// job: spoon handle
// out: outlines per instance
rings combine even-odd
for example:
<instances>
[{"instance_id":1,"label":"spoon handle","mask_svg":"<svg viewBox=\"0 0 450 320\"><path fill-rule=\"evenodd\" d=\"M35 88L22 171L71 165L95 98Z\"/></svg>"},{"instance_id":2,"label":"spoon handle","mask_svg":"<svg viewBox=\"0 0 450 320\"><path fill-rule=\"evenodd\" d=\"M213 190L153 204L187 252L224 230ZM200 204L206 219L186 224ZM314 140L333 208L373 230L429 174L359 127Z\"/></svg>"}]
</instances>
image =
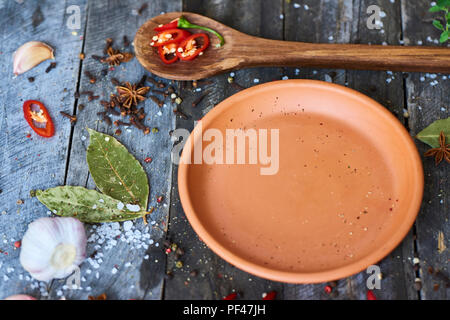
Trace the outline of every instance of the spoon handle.
<instances>
[{"instance_id":1,"label":"spoon handle","mask_svg":"<svg viewBox=\"0 0 450 320\"><path fill-rule=\"evenodd\" d=\"M326 68L373 70L389 70L396 71L429 72L450 73L450 48L418 46L396 46L353 44L320 44L272 40L253 37L249 37L248 41L239 50L243 56L246 66L296 66ZM255 53L249 57L249 52Z\"/></svg>"}]
</instances>

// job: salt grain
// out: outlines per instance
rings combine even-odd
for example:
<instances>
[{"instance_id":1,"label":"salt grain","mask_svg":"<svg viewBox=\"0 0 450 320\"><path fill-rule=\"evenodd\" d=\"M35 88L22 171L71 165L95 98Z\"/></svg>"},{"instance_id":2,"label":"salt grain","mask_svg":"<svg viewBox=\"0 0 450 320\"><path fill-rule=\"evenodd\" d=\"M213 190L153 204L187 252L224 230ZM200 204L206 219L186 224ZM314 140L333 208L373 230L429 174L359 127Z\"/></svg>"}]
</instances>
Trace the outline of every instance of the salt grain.
<instances>
[{"instance_id":1,"label":"salt grain","mask_svg":"<svg viewBox=\"0 0 450 320\"><path fill-rule=\"evenodd\" d=\"M134 226L133 225L132 221L125 221L123 225L124 230L127 231L132 230L130 229Z\"/></svg>"}]
</instances>

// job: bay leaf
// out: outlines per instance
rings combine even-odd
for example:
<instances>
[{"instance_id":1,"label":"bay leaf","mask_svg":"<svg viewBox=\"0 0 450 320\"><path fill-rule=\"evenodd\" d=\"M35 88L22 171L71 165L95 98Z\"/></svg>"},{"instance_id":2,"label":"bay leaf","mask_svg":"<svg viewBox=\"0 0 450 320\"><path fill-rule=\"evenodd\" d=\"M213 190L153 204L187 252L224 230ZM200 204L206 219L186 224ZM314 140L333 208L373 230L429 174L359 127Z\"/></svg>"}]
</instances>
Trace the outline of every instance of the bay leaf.
<instances>
[{"instance_id":1,"label":"bay leaf","mask_svg":"<svg viewBox=\"0 0 450 320\"><path fill-rule=\"evenodd\" d=\"M133 212L129 210L125 204L120 201L98 192L98 191L76 186L61 186L43 190L36 190L36 196L40 202L44 204L47 208L57 215L67 217L74 217L85 223L98 223L131 220L143 217L146 213L145 211Z\"/></svg>"},{"instance_id":2,"label":"bay leaf","mask_svg":"<svg viewBox=\"0 0 450 320\"><path fill-rule=\"evenodd\" d=\"M149 194L149 187L147 175L140 163L120 142L113 137L88 128L90 136L90 143L87 150L87 161L91 175L97 187L101 192L125 203L137 204L145 210L147 206Z\"/></svg>"},{"instance_id":3,"label":"bay leaf","mask_svg":"<svg viewBox=\"0 0 450 320\"><path fill-rule=\"evenodd\" d=\"M439 147L439 136L441 131L443 131L446 137L446 144L450 143L450 116L449 118L437 120L421 131L416 135L416 138L434 148Z\"/></svg>"}]
</instances>

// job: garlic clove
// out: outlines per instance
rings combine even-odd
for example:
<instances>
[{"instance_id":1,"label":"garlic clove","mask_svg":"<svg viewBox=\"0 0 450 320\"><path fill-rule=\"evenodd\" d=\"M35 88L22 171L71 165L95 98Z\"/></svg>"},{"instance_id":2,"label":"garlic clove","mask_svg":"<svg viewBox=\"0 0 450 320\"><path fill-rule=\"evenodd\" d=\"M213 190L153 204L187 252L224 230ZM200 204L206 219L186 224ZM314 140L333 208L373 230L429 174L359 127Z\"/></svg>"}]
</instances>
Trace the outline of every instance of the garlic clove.
<instances>
[{"instance_id":1,"label":"garlic clove","mask_svg":"<svg viewBox=\"0 0 450 320\"><path fill-rule=\"evenodd\" d=\"M6 298L3 300L37 300L37 299L31 296L23 294L19 294L17 295L13 295Z\"/></svg>"},{"instance_id":2,"label":"garlic clove","mask_svg":"<svg viewBox=\"0 0 450 320\"><path fill-rule=\"evenodd\" d=\"M15 75L21 74L31 69L39 64L44 61L50 59L54 59L53 50L50 46L42 42L36 41L31 41L26 43L19 47L13 55L13 71Z\"/></svg>"},{"instance_id":3,"label":"garlic clove","mask_svg":"<svg viewBox=\"0 0 450 320\"><path fill-rule=\"evenodd\" d=\"M22 266L36 279L42 281L49 281L53 279L58 279L66 277L75 271L75 270L84 260L86 256L86 244L87 240L83 224L78 219L67 217L58 217L56 218L41 218L31 223L22 240L20 259Z\"/></svg>"}]
</instances>

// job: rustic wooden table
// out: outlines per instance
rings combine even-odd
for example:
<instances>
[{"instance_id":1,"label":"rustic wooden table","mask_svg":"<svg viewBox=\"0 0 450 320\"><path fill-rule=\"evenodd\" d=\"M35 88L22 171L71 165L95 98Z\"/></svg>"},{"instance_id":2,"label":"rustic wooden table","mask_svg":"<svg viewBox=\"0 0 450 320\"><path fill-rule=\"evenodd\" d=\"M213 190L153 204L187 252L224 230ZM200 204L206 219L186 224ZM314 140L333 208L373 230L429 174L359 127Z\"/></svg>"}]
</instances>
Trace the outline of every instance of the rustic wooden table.
<instances>
[{"instance_id":1,"label":"rustic wooden table","mask_svg":"<svg viewBox=\"0 0 450 320\"><path fill-rule=\"evenodd\" d=\"M428 13L429 1L383 0L218 0L212 1L190 0L156 0L148 1L116 0L95 1L81 0L64 1L0 0L0 253L0 299L15 293L26 293L42 299L86 299L88 295L106 294L111 299L220 299L234 290L239 291L244 299L260 299L264 292L276 290L278 299L366 299L368 273L363 272L339 281L333 295L323 292L326 284L294 285L268 281L243 272L224 261L206 247L197 237L187 221L180 204L177 187L177 167L170 162L170 153L173 143L169 133L176 128L193 129L193 123L222 100L237 92L227 81L228 74L215 76L201 86L202 92L194 91L189 83L173 82L183 100L181 107L188 119L178 117L172 113L173 105L170 101L161 109L148 98L144 106L151 119L147 123L160 131L145 136L135 129L125 130L119 138L141 162L147 171L151 186L150 205L157 207L146 227L141 220L135 221L129 234L119 229L121 238L117 237L111 224L86 227L91 238L87 248L90 258L81 265L81 289L70 290L61 279L47 284L34 281L20 265L14 242L20 240L30 222L49 213L45 207L29 195L30 190L67 184L94 188L85 159L88 141L87 126L113 135L115 128L99 120L97 113L103 109L97 100L90 102L83 96L76 100L74 93L89 90L107 98L114 88L110 81L113 76L123 81L137 82L146 72L135 59L101 75L104 66L90 57L94 54L102 54L105 39L111 37L120 48L124 34L131 40L139 26L148 19L163 12L184 10L203 14L243 32L268 38L310 42L437 45L438 32L431 24L433 14ZM422 207L414 227L396 250L379 263L382 272L381 289L374 292L381 299L449 299L449 250L438 253L438 234L442 233L447 240L450 235L449 212L449 165L443 164L436 168L432 159L424 157L425 191ZM353 88L375 99L396 115L413 136L436 119L448 117L450 112L450 80L447 76L415 73L307 69L299 68L260 68L235 71L235 81L245 87L253 86L256 78L261 83L288 77L327 80ZM57 67L47 74L48 61L23 75L14 78L12 70L12 54L21 44L33 40L43 41L55 48ZM24 100L38 99L48 107L56 123L56 136L47 140L36 136L24 121L21 108ZM382 29L367 29L367 6L377 4L381 9ZM175 257L164 254L163 243L167 238L186 251L180 258L183 268L175 268ZM61 110L77 115L78 121L73 126L60 115ZM211 91L195 109L190 105L205 89ZM84 71L93 73L100 79L91 85ZM417 147L422 154L428 147L417 141ZM81 25L76 26L76 15L79 8ZM155 202L159 195L165 196L162 204ZM144 163L145 157L153 157L152 163ZM78 59L81 52L85 52L86 60ZM81 112L78 107L81 103L87 106ZM35 82L28 82L27 77L35 77ZM441 271L437 276L430 268ZM139 12L145 2L149 6ZM174 277L165 276L170 270Z\"/></svg>"}]
</instances>

